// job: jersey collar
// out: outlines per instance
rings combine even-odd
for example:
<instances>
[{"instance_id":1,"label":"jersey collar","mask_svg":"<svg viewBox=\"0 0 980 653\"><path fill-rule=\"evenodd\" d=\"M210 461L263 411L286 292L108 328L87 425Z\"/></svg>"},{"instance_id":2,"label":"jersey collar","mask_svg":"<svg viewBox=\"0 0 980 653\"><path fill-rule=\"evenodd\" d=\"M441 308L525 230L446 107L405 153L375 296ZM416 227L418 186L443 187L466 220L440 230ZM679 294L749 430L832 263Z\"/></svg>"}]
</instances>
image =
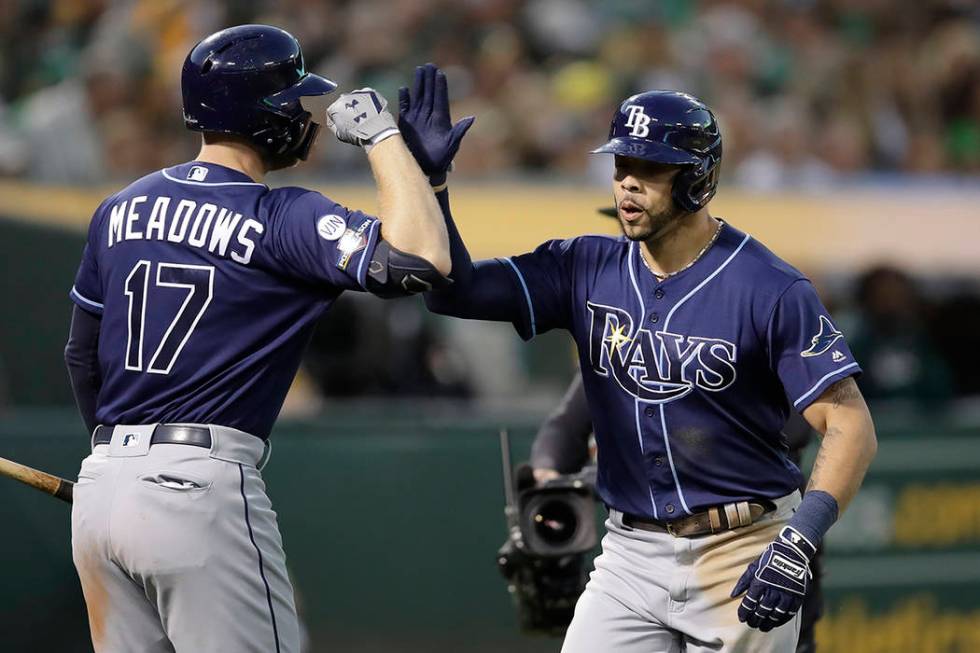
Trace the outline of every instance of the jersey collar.
<instances>
[{"instance_id":1,"label":"jersey collar","mask_svg":"<svg viewBox=\"0 0 980 653\"><path fill-rule=\"evenodd\" d=\"M197 186L246 186L267 187L266 185L255 181L242 172L216 163L196 161L192 161L165 169L161 172L164 177L171 181L178 183Z\"/></svg>"}]
</instances>

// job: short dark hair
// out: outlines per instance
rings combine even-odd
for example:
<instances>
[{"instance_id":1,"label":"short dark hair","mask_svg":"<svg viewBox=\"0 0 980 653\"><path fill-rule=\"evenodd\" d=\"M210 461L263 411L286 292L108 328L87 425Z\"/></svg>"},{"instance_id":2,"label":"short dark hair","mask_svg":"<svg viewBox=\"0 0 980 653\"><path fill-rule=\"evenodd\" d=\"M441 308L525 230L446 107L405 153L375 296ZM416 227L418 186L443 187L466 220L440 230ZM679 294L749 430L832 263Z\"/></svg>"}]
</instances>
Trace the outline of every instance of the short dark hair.
<instances>
[{"instance_id":1,"label":"short dark hair","mask_svg":"<svg viewBox=\"0 0 980 653\"><path fill-rule=\"evenodd\" d=\"M225 143L235 143L246 146L259 155L265 165L267 171L277 170L295 165L299 159L293 155L271 154L252 140L241 135L221 132L203 131L202 136L205 144L211 145Z\"/></svg>"},{"instance_id":2,"label":"short dark hair","mask_svg":"<svg viewBox=\"0 0 980 653\"><path fill-rule=\"evenodd\" d=\"M247 145L253 149L257 149L255 144L251 141L240 135L220 132L214 132L206 131L202 133L203 139L206 144L218 144L224 142L232 142Z\"/></svg>"}]
</instances>

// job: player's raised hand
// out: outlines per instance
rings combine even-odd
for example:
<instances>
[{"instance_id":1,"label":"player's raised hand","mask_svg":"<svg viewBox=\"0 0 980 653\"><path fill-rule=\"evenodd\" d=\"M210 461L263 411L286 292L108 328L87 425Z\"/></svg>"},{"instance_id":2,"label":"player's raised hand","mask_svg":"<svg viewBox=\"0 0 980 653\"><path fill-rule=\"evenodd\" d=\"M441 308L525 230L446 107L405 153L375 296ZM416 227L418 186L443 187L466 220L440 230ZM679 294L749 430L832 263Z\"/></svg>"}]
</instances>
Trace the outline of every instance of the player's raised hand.
<instances>
[{"instance_id":1,"label":"player's raised hand","mask_svg":"<svg viewBox=\"0 0 980 653\"><path fill-rule=\"evenodd\" d=\"M380 93L370 88L363 88L342 95L326 109L326 124L338 139L344 142L363 147L367 150L383 140L400 132L394 118L387 109L387 101Z\"/></svg>"},{"instance_id":2,"label":"player's raised hand","mask_svg":"<svg viewBox=\"0 0 980 653\"><path fill-rule=\"evenodd\" d=\"M809 566L817 548L793 527L785 525L778 536L741 576L731 594L733 598L745 593L738 610L738 617L741 622L765 632L787 623L801 607L809 581L812 577Z\"/></svg>"},{"instance_id":3,"label":"player's raised hand","mask_svg":"<svg viewBox=\"0 0 980 653\"><path fill-rule=\"evenodd\" d=\"M422 170L436 185L443 182L463 137L475 120L472 116L464 118L453 126L450 115L446 75L433 64L429 63L416 68L412 92L406 86L399 89L399 114L398 125L409 148Z\"/></svg>"}]
</instances>

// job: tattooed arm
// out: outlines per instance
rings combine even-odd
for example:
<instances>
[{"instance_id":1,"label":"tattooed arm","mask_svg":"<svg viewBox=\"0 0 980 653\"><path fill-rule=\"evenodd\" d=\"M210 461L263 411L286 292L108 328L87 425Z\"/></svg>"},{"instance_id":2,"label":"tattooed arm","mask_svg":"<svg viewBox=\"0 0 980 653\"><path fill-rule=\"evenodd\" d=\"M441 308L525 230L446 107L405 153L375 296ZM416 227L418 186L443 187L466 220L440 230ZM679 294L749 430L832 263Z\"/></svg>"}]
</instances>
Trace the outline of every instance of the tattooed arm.
<instances>
[{"instance_id":1,"label":"tattooed arm","mask_svg":"<svg viewBox=\"0 0 980 653\"><path fill-rule=\"evenodd\" d=\"M853 377L846 377L828 388L822 396L803 410L803 416L823 438L806 492L796 511L769 546L743 573L731 593L732 598L745 594L738 608L738 619L751 627L766 631L788 622L801 607L811 575L810 564L826 533L856 493L877 448L874 428L869 411Z\"/></svg>"},{"instance_id":2,"label":"tattooed arm","mask_svg":"<svg viewBox=\"0 0 980 653\"><path fill-rule=\"evenodd\" d=\"M803 416L823 438L811 474L807 492L822 491L831 495L837 502L841 513L854 497L877 450L877 442L871 415L853 377L848 377L836 383L826 390L821 397L803 411Z\"/></svg>"}]
</instances>

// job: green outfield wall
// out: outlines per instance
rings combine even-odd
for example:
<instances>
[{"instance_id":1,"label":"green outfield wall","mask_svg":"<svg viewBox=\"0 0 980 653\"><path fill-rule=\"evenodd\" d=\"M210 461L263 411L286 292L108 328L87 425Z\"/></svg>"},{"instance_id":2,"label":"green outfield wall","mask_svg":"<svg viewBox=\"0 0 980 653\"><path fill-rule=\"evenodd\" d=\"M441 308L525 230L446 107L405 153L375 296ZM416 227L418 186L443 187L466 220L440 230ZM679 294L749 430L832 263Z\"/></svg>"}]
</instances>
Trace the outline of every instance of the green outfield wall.
<instances>
[{"instance_id":1,"label":"green outfield wall","mask_svg":"<svg viewBox=\"0 0 980 653\"><path fill-rule=\"evenodd\" d=\"M483 651L546 652L559 650L559 641L519 636L507 593L494 565L494 553L504 537L496 430L502 421L444 409L438 417L378 405L357 411L336 409L316 421L284 422L275 430L273 457L266 470L267 488L277 509L312 651ZM980 431L908 428L880 434L881 449L861 494L830 537L827 568L828 614L820 629L822 653L959 652L980 651ZM0 610L4 652L55 651L66 653L89 651L83 604L70 559L68 506L34 491L0 478L0 550L4 564ZM0 454L71 477L86 449L86 439L76 417L70 411L28 411L0 418ZM518 457L527 453L535 419L511 423Z\"/></svg>"}]
</instances>

